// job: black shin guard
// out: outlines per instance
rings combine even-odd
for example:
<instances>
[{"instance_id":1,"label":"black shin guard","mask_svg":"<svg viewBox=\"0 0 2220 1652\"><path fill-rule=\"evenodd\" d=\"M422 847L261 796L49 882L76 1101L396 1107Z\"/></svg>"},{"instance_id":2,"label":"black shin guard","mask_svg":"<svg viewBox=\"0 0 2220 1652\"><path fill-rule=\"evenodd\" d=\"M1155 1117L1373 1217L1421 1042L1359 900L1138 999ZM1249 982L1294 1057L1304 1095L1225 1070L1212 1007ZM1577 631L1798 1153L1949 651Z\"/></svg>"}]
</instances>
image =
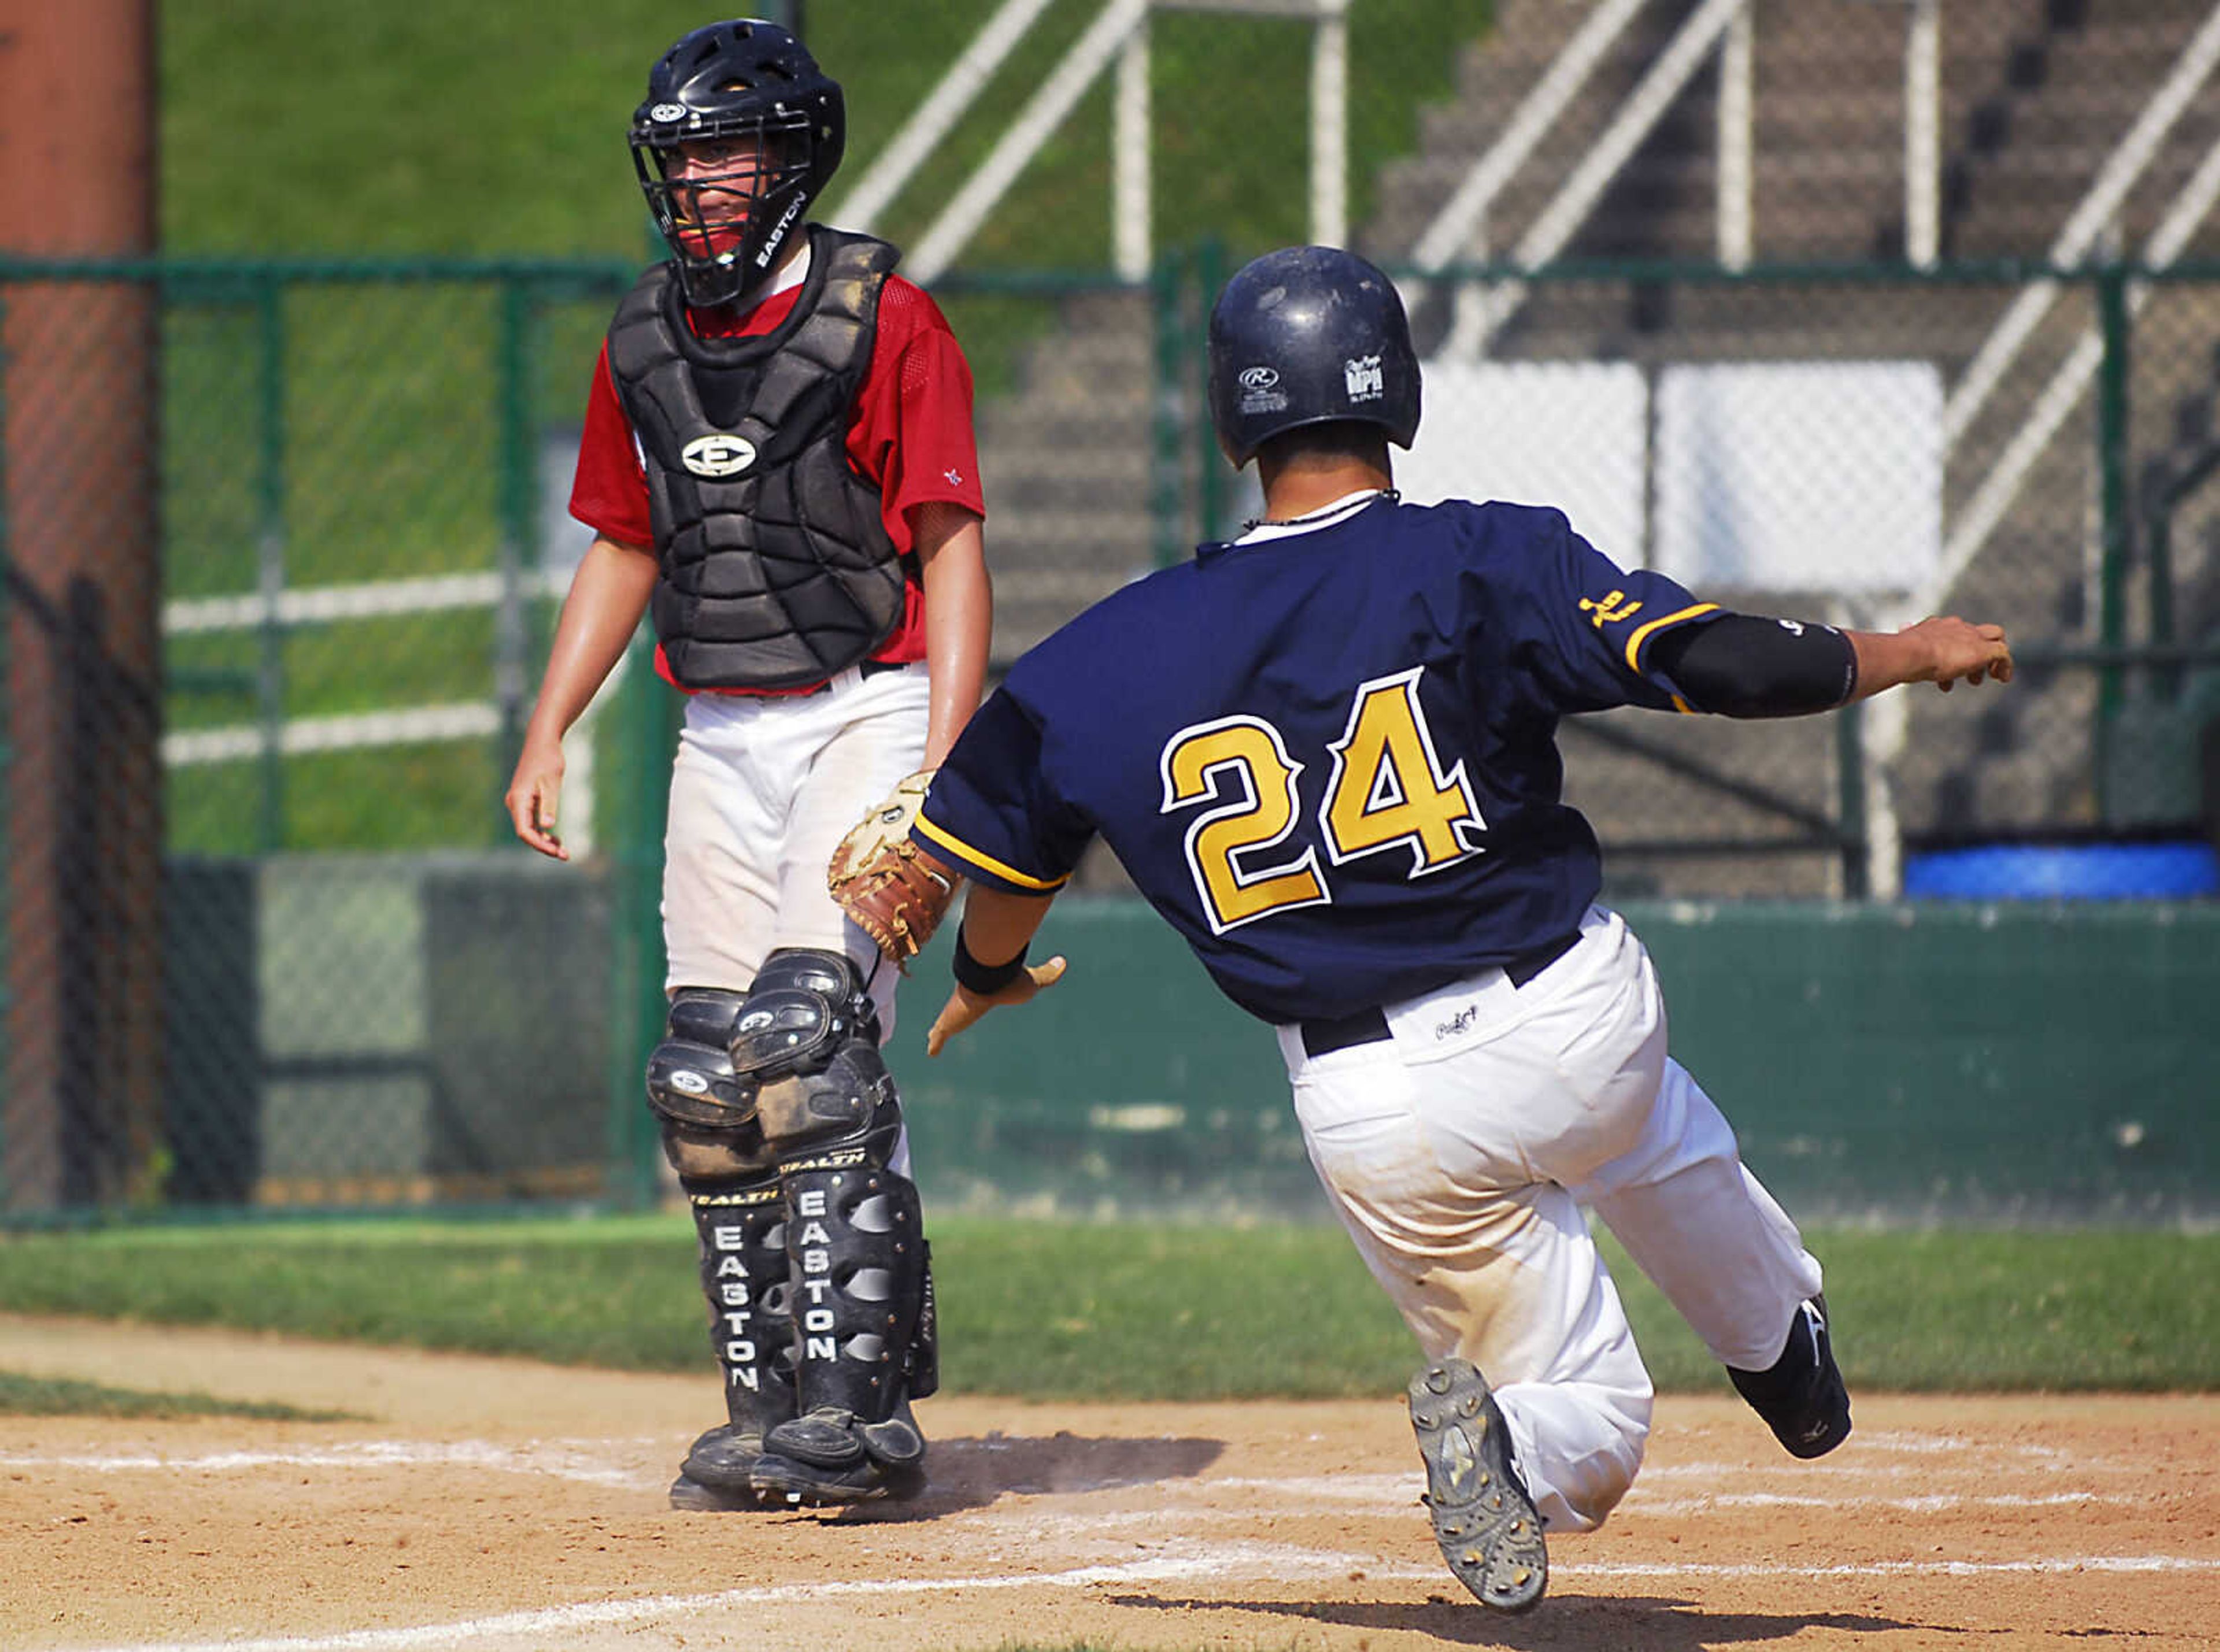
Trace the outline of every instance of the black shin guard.
<instances>
[{"instance_id":1,"label":"black shin guard","mask_svg":"<svg viewBox=\"0 0 2220 1652\"><path fill-rule=\"evenodd\" d=\"M768 1431L797 1414L784 1214L775 1170L751 1183L686 1188L698 1231L702 1284L710 1308L713 1344L724 1380L728 1422L698 1437L683 1466L688 1478L722 1493L751 1493L751 1475Z\"/></svg>"},{"instance_id":2,"label":"black shin guard","mask_svg":"<svg viewBox=\"0 0 2220 1652\"><path fill-rule=\"evenodd\" d=\"M733 1068L728 1048L733 1028L747 1006L746 995L720 989L685 987L673 994L666 1038L650 1056L647 1096L662 1125L664 1150L687 1195L697 1231L701 1283L707 1300L712 1343L723 1381L728 1420L703 1432L691 1446L670 1495L675 1507L726 1510L761 1506L750 1480L768 1431L796 1414L783 1206L776 1162L757 1117L755 1083Z\"/></svg>"},{"instance_id":3,"label":"black shin guard","mask_svg":"<svg viewBox=\"0 0 2220 1652\"><path fill-rule=\"evenodd\" d=\"M777 1162L784 1207L799 1416L771 1431L752 1483L791 1502L826 1504L914 1495L922 1487L925 1444L908 1404L938 1385L929 1267L915 1185L889 1167L901 1139L900 1103L876 1045L876 1023L846 961L833 954L794 951L767 959L749 1014L742 1016L732 1050L735 1069L757 1082L759 1121Z\"/></svg>"},{"instance_id":4,"label":"black shin guard","mask_svg":"<svg viewBox=\"0 0 2220 1652\"><path fill-rule=\"evenodd\" d=\"M928 1278L917 1193L907 1179L880 1168L797 1169L783 1176L789 1201L788 1256L794 1285L797 1390L801 1415L769 1437L769 1451L812 1469L811 1488L826 1491L827 1484L865 1496L901 1495L920 1484L925 1443L907 1405L914 1395L913 1352L926 1312Z\"/></svg>"}]
</instances>

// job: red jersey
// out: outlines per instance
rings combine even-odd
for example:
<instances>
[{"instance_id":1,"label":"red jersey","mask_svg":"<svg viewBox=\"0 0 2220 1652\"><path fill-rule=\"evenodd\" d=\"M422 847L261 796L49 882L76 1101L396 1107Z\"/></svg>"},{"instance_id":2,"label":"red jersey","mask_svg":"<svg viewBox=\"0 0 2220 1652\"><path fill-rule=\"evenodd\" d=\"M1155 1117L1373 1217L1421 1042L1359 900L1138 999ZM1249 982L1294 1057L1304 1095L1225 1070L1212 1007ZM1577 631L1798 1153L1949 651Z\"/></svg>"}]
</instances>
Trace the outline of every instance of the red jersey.
<instances>
[{"instance_id":1,"label":"red jersey","mask_svg":"<svg viewBox=\"0 0 2220 1652\"><path fill-rule=\"evenodd\" d=\"M928 503L951 503L984 517L972 420L972 381L962 350L932 297L900 275L889 275L882 287L870 368L851 409L845 445L850 467L878 488L884 526L896 549L907 558L914 545L909 512ZM610 539L645 549L654 545L643 457L611 377L605 342L592 377L570 508L572 515ZM803 288L798 285L771 295L743 315L688 309L689 321L702 337L743 337L765 334L788 318ZM870 658L889 663L926 658L923 595L914 561L906 561L906 611L892 633ZM656 667L666 680L673 680L658 645Z\"/></svg>"}]
</instances>

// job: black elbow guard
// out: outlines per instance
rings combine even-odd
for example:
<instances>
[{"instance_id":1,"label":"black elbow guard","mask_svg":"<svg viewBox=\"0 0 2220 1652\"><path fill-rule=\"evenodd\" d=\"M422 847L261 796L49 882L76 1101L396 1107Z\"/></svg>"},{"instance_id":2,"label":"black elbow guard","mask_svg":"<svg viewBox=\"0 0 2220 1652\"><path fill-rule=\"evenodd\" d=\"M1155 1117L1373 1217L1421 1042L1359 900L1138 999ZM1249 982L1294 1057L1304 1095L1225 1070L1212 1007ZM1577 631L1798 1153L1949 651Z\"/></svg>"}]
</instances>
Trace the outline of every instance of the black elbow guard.
<instances>
[{"instance_id":1,"label":"black elbow guard","mask_svg":"<svg viewBox=\"0 0 2220 1652\"><path fill-rule=\"evenodd\" d=\"M1855 687L1855 654L1847 636L1831 627L1739 614L1724 614L1705 624L1687 626L1662 637L1651 645L1651 664L1677 685L1684 698L1696 709L1734 717L1757 718L1804 714L1833 708L1846 702Z\"/></svg>"}]
</instances>

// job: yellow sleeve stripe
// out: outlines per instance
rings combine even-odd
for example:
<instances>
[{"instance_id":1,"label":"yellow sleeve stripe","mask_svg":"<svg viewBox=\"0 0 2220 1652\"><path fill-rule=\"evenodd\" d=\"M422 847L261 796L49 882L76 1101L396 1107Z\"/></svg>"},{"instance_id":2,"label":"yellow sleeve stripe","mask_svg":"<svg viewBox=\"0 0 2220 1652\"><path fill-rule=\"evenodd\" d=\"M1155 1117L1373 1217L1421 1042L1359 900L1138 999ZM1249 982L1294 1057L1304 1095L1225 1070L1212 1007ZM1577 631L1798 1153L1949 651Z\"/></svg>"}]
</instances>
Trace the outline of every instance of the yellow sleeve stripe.
<instances>
[{"instance_id":1,"label":"yellow sleeve stripe","mask_svg":"<svg viewBox=\"0 0 2220 1652\"><path fill-rule=\"evenodd\" d=\"M1045 881L1024 874L966 845L920 815L916 821L916 829L927 838L969 864L1023 888L1053 892L1069 881L1069 876Z\"/></svg>"},{"instance_id":2,"label":"yellow sleeve stripe","mask_svg":"<svg viewBox=\"0 0 2220 1652\"><path fill-rule=\"evenodd\" d=\"M1718 605L1711 602L1701 602L1672 614L1650 620L1634 630L1629 636L1625 645L1624 656L1629 670L1638 674L1641 669L1638 662L1640 648L1651 634L1662 628L1716 611Z\"/></svg>"}]
</instances>

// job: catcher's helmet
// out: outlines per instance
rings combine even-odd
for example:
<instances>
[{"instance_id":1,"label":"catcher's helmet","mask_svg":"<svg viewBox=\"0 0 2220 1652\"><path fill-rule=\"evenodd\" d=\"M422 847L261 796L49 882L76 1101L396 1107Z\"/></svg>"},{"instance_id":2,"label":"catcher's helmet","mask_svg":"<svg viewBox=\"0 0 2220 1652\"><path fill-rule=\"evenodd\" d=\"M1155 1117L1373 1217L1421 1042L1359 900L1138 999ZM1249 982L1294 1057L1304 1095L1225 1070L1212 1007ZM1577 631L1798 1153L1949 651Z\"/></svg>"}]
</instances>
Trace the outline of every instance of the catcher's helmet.
<instances>
[{"instance_id":1,"label":"catcher's helmet","mask_svg":"<svg viewBox=\"0 0 2220 1652\"><path fill-rule=\"evenodd\" d=\"M764 21L739 19L711 23L681 38L650 69L646 96L633 115L629 136L637 172L658 229L673 252L686 298L699 308L733 302L765 277L841 160L845 142L845 105L840 88L787 29ZM681 145L704 145L716 158L709 164L681 168Z\"/></svg>"},{"instance_id":2,"label":"catcher's helmet","mask_svg":"<svg viewBox=\"0 0 2220 1652\"><path fill-rule=\"evenodd\" d=\"M1352 253L1333 247L1300 246L1265 254L1238 271L1219 294L1209 321L1207 377L1211 415L1222 447L1237 469L1246 464L1263 442L1289 429L1331 421L1352 421L1380 426L1397 446L1409 448L1420 417L1420 372L1400 295L1382 271Z\"/></svg>"}]
</instances>

